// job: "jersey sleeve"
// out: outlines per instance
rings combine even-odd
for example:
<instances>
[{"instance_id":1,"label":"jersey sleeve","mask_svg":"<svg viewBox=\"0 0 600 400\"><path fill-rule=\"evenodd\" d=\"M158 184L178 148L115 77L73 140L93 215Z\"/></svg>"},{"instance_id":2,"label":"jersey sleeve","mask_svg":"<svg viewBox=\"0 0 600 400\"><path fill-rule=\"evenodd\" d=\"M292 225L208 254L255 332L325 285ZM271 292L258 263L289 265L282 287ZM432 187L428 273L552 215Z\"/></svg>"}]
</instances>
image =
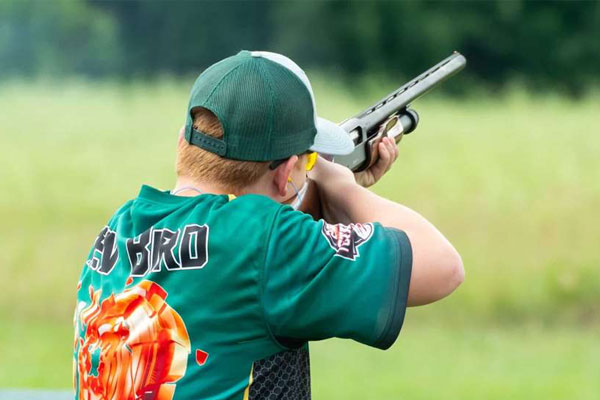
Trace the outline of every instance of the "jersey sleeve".
<instances>
[{"instance_id":1,"label":"jersey sleeve","mask_svg":"<svg viewBox=\"0 0 600 400\"><path fill-rule=\"evenodd\" d=\"M314 221L311 217L284 205L275 216L268 239L262 282L262 296L264 312L271 334L284 344L288 342L325 339L332 337L350 338L367 345L383 349L390 347L398 336L404 319L412 265L412 251L408 237L403 231L384 227L378 223L335 225L321 221Z\"/></svg>"}]
</instances>

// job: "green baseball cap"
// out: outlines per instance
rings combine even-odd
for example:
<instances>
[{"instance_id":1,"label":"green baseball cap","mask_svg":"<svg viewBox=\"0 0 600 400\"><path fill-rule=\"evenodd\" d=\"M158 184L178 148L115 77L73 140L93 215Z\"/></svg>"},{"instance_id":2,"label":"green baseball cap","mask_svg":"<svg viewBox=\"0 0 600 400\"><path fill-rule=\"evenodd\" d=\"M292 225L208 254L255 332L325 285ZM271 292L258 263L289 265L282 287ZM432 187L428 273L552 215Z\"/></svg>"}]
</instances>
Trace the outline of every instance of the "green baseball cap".
<instances>
[{"instance_id":1,"label":"green baseball cap","mask_svg":"<svg viewBox=\"0 0 600 400\"><path fill-rule=\"evenodd\" d=\"M209 67L197 79L192 87L186 120L185 137L189 143L229 159L252 161L269 161L283 159L309 150L332 155L343 155L352 152L354 145L348 134L337 124L317 116L314 97L311 85L304 71L290 59L280 54L258 51L242 51ZM214 113L222 125L224 133L222 140L193 129L192 110L197 107L203 107Z\"/></svg>"}]
</instances>

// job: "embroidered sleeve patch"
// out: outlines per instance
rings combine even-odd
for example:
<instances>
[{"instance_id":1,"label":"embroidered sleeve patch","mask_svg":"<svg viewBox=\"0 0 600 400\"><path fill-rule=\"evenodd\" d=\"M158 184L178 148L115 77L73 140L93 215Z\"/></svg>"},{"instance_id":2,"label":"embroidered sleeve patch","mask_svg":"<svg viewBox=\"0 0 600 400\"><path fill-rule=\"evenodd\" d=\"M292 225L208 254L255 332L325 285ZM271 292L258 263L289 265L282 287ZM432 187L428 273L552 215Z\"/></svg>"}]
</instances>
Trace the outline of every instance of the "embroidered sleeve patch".
<instances>
[{"instance_id":1,"label":"embroidered sleeve patch","mask_svg":"<svg viewBox=\"0 0 600 400\"><path fill-rule=\"evenodd\" d=\"M369 240L372 236L374 229L372 223L361 224L359 223L346 225L342 224L330 224L324 221L322 231L323 236L326 238L331 248L335 251L336 255L353 261L360 256L358 247Z\"/></svg>"}]
</instances>

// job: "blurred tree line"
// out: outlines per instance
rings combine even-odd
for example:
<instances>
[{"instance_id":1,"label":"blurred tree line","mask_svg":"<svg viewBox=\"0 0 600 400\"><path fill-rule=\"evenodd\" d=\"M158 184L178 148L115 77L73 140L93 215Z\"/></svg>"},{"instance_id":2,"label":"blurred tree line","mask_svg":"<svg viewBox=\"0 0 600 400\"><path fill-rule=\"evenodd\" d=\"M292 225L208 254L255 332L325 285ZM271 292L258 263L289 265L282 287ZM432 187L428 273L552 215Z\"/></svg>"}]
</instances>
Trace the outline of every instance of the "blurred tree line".
<instances>
[{"instance_id":1,"label":"blurred tree line","mask_svg":"<svg viewBox=\"0 0 600 400\"><path fill-rule=\"evenodd\" d=\"M577 94L599 82L600 60L600 2L538 2L497 0L484 2L416 1L390 2L292 1L281 2L253 1L132 1L56 0L52 1L4 0L0 2L0 69L2 78L13 77L58 76L74 74L92 77L151 77L162 74L196 74L207 66L242 49L260 49L285 53L304 67L324 70L349 78L366 74L400 74L406 78L417 74L455 50L461 51L469 59L469 76L473 84L496 88L515 80L531 88L558 90Z\"/></svg>"}]
</instances>

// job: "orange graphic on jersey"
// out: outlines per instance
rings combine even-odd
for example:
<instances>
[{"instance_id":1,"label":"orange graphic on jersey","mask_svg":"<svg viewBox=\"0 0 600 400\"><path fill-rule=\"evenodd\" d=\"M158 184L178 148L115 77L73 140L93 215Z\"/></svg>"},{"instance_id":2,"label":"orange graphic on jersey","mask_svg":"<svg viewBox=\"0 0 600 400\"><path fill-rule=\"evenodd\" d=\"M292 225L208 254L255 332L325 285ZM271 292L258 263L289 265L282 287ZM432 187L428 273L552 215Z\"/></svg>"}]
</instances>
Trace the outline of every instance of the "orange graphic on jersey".
<instances>
[{"instance_id":1,"label":"orange graphic on jersey","mask_svg":"<svg viewBox=\"0 0 600 400\"><path fill-rule=\"evenodd\" d=\"M90 285L91 304L79 312L78 322L85 330L84 337L75 338L78 345L77 360L79 399L94 400L171 400L175 390L175 382L185 375L188 355L191 351L190 340L184 323L179 314L165 302L167 292L157 283L149 281L143 281L117 294L112 295L100 303L101 290L94 291Z\"/></svg>"}]
</instances>

